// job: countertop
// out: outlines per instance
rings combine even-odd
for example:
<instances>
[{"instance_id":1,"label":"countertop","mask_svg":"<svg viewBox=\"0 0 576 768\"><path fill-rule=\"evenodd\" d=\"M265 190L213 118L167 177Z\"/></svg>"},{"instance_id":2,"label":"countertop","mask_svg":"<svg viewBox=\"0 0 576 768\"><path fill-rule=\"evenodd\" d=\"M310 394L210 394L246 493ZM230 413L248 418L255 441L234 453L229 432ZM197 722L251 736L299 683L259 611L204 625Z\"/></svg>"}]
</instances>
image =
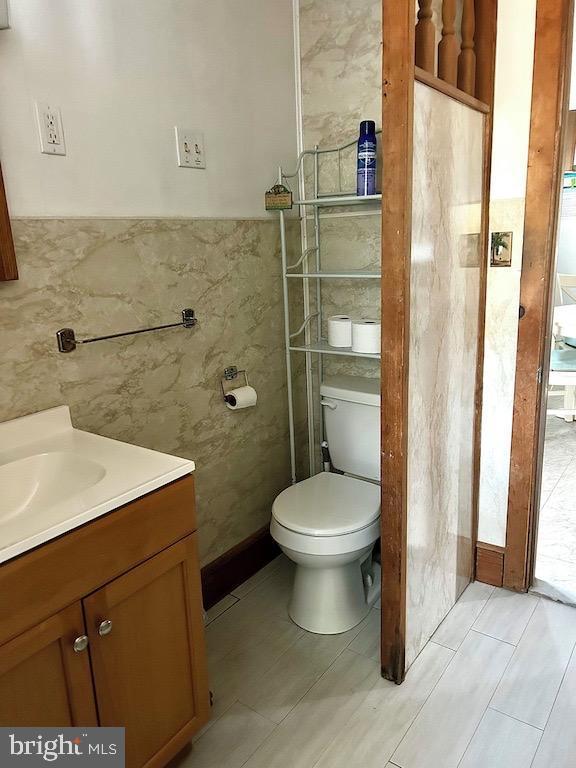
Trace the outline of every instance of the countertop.
<instances>
[{"instance_id":1,"label":"countertop","mask_svg":"<svg viewBox=\"0 0 576 768\"><path fill-rule=\"evenodd\" d=\"M139 447L76 429L72 425L68 406L61 406L0 424L0 563L12 558L99 517L194 471L195 465L193 461Z\"/></svg>"}]
</instances>

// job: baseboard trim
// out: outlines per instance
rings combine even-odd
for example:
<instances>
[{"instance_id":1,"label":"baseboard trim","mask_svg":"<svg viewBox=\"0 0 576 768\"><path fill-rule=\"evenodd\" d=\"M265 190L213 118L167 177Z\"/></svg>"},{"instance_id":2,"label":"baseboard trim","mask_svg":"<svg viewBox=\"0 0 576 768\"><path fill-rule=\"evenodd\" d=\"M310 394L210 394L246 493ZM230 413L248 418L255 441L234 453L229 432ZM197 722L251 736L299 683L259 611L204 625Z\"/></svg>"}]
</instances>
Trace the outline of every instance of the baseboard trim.
<instances>
[{"instance_id":1,"label":"baseboard trim","mask_svg":"<svg viewBox=\"0 0 576 768\"><path fill-rule=\"evenodd\" d=\"M475 576L476 580L485 583L498 587L503 586L504 560L505 548L487 543L481 542L477 542L476 547L476 569Z\"/></svg>"},{"instance_id":2,"label":"baseboard trim","mask_svg":"<svg viewBox=\"0 0 576 768\"><path fill-rule=\"evenodd\" d=\"M280 549L269 533L269 527L265 526L201 569L201 576L204 607L207 610L247 579L280 554Z\"/></svg>"}]
</instances>

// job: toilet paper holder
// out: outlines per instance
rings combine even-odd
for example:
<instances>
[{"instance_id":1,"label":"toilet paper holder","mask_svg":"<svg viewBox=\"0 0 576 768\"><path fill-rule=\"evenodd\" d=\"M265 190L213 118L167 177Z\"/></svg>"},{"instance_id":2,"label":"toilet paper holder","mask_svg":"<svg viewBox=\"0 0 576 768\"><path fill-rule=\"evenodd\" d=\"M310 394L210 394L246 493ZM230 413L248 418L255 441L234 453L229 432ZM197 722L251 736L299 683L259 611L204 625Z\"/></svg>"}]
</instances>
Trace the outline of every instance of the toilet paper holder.
<instances>
[{"instance_id":1,"label":"toilet paper holder","mask_svg":"<svg viewBox=\"0 0 576 768\"><path fill-rule=\"evenodd\" d=\"M245 386L249 386L249 382L247 372L246 370L240 370L235 366L230 366L224 369L224 375L221 381L221 389L224 402L228 403L227 395L229 390L237 388L237 380L240 375L244 375Z\"/></svg>"}]
</instances>

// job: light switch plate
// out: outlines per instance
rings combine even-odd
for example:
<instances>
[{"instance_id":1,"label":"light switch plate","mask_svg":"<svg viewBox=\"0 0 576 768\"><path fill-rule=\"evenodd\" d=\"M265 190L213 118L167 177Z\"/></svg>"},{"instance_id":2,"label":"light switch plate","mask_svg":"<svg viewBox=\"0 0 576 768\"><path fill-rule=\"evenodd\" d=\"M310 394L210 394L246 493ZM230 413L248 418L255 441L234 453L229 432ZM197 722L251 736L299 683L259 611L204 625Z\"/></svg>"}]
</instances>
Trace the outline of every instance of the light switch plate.
<instances>
[{"instance_id":1,"label":"light switch plate","mask_svg":"<svg viewBox=\"0 0 576 768\"><path fill-rule=\"evenodd\" d=\"M57 155L66 155L66 151L60 109L51 103L45 102L36 102L36 115L40 140L41 152L46 154Z\"/></svg>"},{"instance_id":2,"label":"light switch plate","mask_svg":"<svg viewBox=\"0 0 576 768\"><path fill-rule=\"evenodd\" d=\"M177 154L177 162L179 167L205 169L204 136L202 132L194 129L184 129L176 126L175 131Z\"/></svg>"}]
</instances>

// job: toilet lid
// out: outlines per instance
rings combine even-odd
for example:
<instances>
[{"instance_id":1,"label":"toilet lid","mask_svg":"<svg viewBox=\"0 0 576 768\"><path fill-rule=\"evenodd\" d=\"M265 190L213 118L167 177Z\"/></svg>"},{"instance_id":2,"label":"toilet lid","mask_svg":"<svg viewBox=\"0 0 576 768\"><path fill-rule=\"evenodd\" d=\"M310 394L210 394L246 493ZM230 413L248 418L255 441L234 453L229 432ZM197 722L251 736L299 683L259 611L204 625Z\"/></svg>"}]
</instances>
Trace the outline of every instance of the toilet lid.
<instances>
[{"instance_id":1,"label":"toilet lid","mask_svg":"<svg viewBox=\"0 0 576 768\"><path fill-rule=\"evenodd\" d=\"M292 531L312 536L336 536L357 531L367 526L379 517L380 511L380 487L372 483L329 472L324 472L296 484L283 491L276 499L273 505L272 514L278 523Z\"/></svg>"}]
</instances>

